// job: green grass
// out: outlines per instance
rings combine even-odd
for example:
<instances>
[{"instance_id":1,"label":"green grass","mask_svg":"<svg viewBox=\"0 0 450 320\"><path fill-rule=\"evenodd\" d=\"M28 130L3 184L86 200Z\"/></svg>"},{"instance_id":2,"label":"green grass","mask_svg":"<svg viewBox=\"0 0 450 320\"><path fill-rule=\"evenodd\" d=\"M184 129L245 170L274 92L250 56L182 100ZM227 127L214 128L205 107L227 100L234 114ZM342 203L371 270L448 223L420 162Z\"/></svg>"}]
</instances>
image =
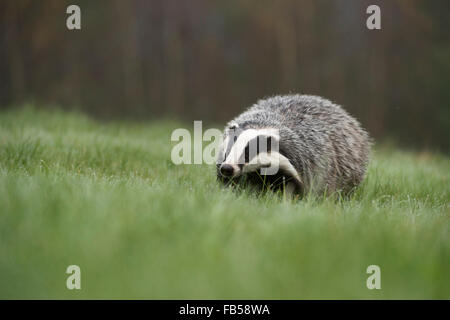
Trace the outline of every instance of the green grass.
<instances>
[{"instance_id":1,"label":"green grass","mask_svg":"<svg viewBox=\"0 0 450 320\"><path fill-rule=\"evenodd\" d=\"M449 233L450 201L450 160L443 155L376 148L366 181L349 200L309 197L301 201L290 201L271 193L261 196L244 192L235 193L216 184L214 167L205 165L173 165L170 159L170 134L179 124L170 122L134 123L127 122L99 123L81 115L56 111L40 111L30 108L0 113L0 298L59 298L256 299L347 299L450 298L450 237ZM73 264L81 267L81 290L66 290L66 267ZM373 264L381 266L381 290L368 290L366 268ZM183 126L191 129L192 123Z\"/></svg>"}]
</instances>

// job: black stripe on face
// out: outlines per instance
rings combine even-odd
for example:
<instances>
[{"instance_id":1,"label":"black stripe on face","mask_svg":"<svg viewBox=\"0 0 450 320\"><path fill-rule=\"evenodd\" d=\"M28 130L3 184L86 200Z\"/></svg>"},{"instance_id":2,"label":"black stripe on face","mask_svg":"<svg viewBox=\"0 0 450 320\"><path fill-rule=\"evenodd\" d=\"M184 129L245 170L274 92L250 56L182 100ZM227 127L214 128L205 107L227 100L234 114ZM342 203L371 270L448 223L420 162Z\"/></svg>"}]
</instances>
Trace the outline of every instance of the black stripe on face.
<instances>
[{"instance_id":1,"label":"black stripe on face","mask_svg":"<svg viewBox=\"0 0 450 320\"><path fill-rule=\"evenodd\" d=\"M250 140L247 144L239 160L239 165L242 169L243 164L249 163L251 159L258 155L262 152L270 152L272 147L272 141L273 137L265 135L258 135L258 136Z\"/></svg>"}]
</instances>

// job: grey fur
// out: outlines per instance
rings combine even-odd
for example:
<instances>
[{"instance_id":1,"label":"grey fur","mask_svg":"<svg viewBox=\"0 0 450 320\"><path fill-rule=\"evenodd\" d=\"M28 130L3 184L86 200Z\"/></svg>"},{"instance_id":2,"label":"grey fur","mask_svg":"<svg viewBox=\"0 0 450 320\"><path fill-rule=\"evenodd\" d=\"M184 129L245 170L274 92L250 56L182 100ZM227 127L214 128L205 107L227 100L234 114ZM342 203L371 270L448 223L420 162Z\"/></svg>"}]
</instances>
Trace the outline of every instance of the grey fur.
<instances>
[{"instance_id":1,"label":"grey fur","mask_svg":"<svg viewBox=\"0 0 450 320\"><path fill-rule=\"evenodd\" d=\"M240 130L250 129L273 128L279 129L280 140L279 145L280 153L289 159L301 178L303 184L301 190L297 189L297 193L313 191L318 193L340 191L347 193L359 185L364 178L369 160L371 142L367 133L356 119L351 116L341 107L324 98L310 95L286 95L270 97L259 101L237 117L228 123L225 129L224 139L230 126L237 124ZM219 166L225 150L220 150L218 156L218 177L220 177Z\"/></svg>"}]
</instances>

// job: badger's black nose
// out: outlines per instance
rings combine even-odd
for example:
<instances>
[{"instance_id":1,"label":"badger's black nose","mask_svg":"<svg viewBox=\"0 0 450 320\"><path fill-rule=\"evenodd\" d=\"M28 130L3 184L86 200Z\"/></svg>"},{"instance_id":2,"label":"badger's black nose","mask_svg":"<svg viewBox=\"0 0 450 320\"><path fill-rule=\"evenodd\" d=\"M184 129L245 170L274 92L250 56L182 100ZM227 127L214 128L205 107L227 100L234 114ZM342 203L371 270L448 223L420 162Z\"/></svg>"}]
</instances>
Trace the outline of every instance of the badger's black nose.
<instances>
[{"instance_id":1,"label":"badger's black nose","mask_svg":"<svg viewBox=\"0 0 450 320\"><path fill-rule=\"evenodd\" d=\"M233 175L234 171L234 169L232 165L226 164L222 164L222 166L220 168L220 173L224 176L225 176L229 177Z\"/></svg>"}]
</instances>

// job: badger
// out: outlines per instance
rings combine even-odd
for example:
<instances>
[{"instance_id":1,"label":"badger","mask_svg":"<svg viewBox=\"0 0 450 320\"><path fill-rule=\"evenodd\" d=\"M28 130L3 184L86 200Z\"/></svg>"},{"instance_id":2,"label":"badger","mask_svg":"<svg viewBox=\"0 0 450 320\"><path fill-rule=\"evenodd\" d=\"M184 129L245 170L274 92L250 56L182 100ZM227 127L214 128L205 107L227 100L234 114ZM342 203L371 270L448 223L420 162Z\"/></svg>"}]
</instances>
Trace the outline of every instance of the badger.
<instances>
[{"instance_id":1,"label":"badger","mask_svg":"<svg viewBox=\"0 0 450 320\"><path fill-rule=\"evenodd\" d=\"M348 194L363 181L370 156L371 140L368 134L356 119L350 115L340 106L318 96L297 94L291 95L275 96L260 100L226 125L217 156L217 178L227 186L252 185L262 189L281 190L291 195L303 195L307 193L328 194L336 192Z\"/></svg>"}]
</instances>

